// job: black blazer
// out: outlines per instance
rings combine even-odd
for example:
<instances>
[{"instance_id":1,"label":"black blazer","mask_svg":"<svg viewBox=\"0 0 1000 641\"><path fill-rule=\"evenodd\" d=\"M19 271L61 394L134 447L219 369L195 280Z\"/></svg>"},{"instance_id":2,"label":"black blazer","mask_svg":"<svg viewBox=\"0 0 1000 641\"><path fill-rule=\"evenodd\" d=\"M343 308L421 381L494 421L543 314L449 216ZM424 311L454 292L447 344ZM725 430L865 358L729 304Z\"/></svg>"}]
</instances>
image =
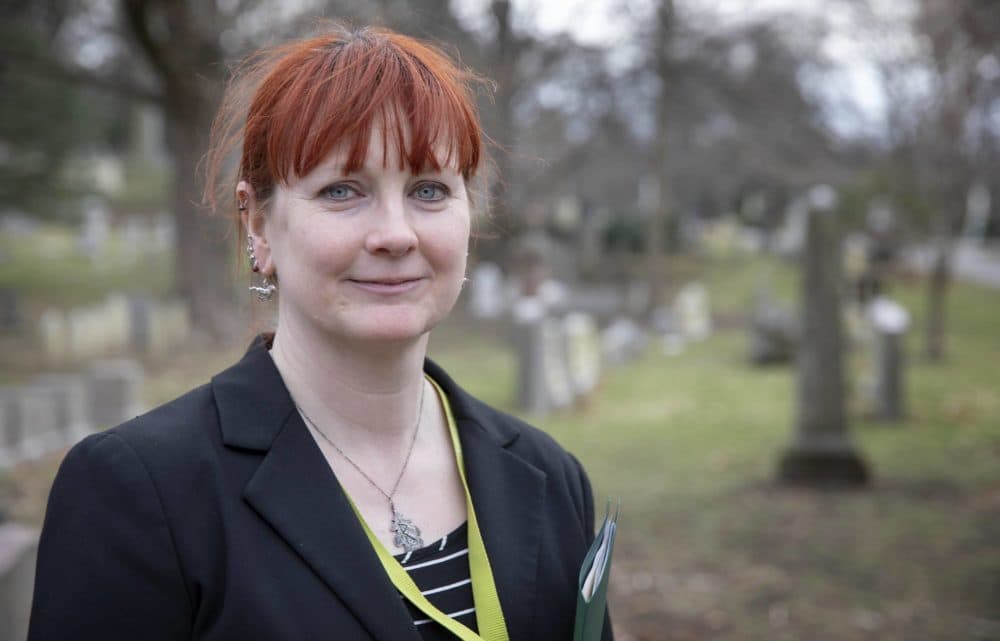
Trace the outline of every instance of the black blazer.
<instances>
[{"instance_id":1,"label":"black blazer","mask_svg":"<svg viewBox=\"0 0 1000 641\"><path fill-rule=\"evenodd\" d=\"M257 341L239 363L182 397L118 427L88 437L69 452L54 482L40 542L29 641L112 640L130 641L227 640L420 641L404 603L385 574L341 488L300 417L262 341ZM546 434L469 396L429 360L425 371L446 390L459 429L470 491L490 558L511 641L569 641L572 637L579 567L593 537L594 515L590 485L579 463ZM604 639L613 638L606 621Z\"/></svg>"}]
</instances>

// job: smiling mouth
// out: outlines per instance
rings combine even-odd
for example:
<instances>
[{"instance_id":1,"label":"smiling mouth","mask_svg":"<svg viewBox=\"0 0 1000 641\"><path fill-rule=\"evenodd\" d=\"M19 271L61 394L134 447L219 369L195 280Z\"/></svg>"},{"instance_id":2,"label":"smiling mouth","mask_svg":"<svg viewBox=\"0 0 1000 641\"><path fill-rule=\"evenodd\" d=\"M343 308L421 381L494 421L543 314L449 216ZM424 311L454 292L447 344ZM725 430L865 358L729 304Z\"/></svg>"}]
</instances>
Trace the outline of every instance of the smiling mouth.
<instances>
[{"instance_id":1,"label":"smiling mouth","mask_svg":"<svg viewBox=\"0 0 1000 641\"><path fill-rule=\"evenodd\" d=\"M349 281L364 290L371 292L388 294L405 292L411 290L425 279L418 277L417 278L385 279L366 280L358 279L349 279Z\"/></svg>"}]
</instances>

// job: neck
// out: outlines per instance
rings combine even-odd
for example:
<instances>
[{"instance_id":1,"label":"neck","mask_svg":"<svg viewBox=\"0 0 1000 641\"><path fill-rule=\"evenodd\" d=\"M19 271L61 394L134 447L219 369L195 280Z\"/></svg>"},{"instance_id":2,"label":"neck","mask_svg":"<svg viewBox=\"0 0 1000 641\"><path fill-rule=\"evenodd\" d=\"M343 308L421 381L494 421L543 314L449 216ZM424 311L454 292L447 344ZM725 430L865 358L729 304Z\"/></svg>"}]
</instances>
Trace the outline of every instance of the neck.
<instances>
[{"instance_id":1,"label":"neck","mask_svg":"<svg viewBox=\"0 0 1000 641\"><path fill-rule=\"evenodd\" d=\"M426 352L427 334L410 341L388 345L372 345L343 341L331 341L327 336L313 336L287 324L278 327L270 353L293 399L324 433L343 447L362 446L366 444L394 447L412 437L420 397L423 387L423 363Z\"/></svg>"}]
</instances>

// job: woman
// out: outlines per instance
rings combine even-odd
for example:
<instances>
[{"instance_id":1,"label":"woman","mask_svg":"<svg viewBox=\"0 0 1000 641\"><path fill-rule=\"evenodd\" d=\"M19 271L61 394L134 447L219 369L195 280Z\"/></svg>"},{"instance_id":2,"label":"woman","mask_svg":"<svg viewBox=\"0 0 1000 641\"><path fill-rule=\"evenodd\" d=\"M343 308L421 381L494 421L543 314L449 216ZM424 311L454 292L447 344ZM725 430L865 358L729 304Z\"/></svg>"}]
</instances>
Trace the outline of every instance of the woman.
<instances>
[{"instance_id":1,"label":"woman","mask_svg":"<svg viewBox=\"0 0 1000 641\"><path fill-rule=\"evenodd\" d=\"M580 465L545 434L470 397L425 356L429 331L452 309L464 279L470 226L468 183L478 170L482 136L469 85L472 78L434 48L386 30L337 28L315 39L293 42L258 56L231 87L217 126L208 175L217 176L233 140L242 142L234 207L244 230L248 260L263 280L251 287L263 300L277 295L278 329L254 342L242 360L204 386L114 429L88 437L67 455L52 490L41 541L29 639L33 641L80 639L327 639L396 641L426 639L551 640L572 638L579 566L593 537L593 504L589 483Z\"/></svg>"}]
</instances>

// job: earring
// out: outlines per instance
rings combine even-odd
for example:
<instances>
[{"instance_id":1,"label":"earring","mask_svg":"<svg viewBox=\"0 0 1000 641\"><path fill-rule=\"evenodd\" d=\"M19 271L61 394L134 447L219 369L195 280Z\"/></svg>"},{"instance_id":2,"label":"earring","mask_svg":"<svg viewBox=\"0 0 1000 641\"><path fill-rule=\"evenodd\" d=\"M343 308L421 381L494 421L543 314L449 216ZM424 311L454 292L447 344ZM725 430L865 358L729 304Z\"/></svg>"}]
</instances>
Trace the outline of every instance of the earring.
<instances>
[{"instance_id":1,"label":"earring","mask_svg":"<svg viewBox=\"0 0 1000 641\"><path fill-rule=\"evenodd\" d=\"M270 282L268 277L265 275L262 281L261 285L251 285L248 287L249 291L256 295L257 299L262 302L266 302L271 300L277 288L276 285ZM260 272L260 268L255 256L252 237L248 232L247 237L247 249L250 267L253 272Z\"/></svg>"}]
</instances>

